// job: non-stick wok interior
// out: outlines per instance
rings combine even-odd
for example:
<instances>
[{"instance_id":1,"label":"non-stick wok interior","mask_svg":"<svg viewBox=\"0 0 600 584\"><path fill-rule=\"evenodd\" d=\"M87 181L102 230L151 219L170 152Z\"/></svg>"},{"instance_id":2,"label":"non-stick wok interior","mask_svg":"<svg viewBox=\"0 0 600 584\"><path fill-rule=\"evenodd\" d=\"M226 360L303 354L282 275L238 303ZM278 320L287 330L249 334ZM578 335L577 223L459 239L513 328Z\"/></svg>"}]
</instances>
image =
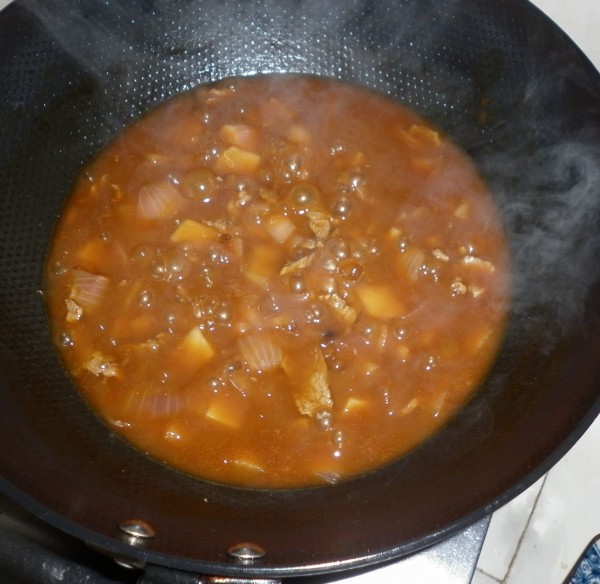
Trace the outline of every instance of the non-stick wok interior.
<instances>
[{"instance_id":1,"label":"non-stick wok interior","mask_svg":"<svg viewBox=\"0 0 600 584\"><path fill-rule=\"evenodd\" d=\"M0 444L0 488L41 517L99 547L118 553L131 554L117 534L120 521L139 517L153 526L157 535L148 547L131 553L155 563L203 572L296 575L343 569L408 554L451 534L504 503L546 471L584 431L599 409L600 351L598 269L600 150L600 85L597 72L558 30L528 3L516 0L398 0L335 2L292 0L280 2L168 1L28 0L9 7L0 17ZM249 491L206 483L173 471L135 451L107 429L83 403L63 369L50 342L43 297L42 264L55 221L81 166L124 125L161 100L198 84L230 76L289 71L331 76L366 85L403 101L444 129L474 157L493 189L503 213L514 259L513 310L503 350L483 387L456 420L430 442L407 457L375 473L331 487L291 491ZM263 546L268 555L258 567L227 564L226 548L244 540Z\"/></svg>"}]
</instances>

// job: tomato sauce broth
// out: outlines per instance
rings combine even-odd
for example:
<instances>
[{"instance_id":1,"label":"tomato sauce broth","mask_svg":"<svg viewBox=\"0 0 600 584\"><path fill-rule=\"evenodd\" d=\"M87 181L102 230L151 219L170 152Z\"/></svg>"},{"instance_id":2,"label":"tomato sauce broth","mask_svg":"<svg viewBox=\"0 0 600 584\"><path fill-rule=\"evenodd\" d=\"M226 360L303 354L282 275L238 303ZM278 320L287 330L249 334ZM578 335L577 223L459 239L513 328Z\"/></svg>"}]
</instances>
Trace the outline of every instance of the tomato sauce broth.
<instances>
[{"instance_id":1,"label":"tomato sauce broth","mask_svg":"<svg viewBox=\"0 0 600 584\"><path fill-rule=\"evenodd\" d=\"M203 479L247 487L284 488L333 483L376 468L405 454L437 431L465 404L489 370L502 339L508 303L509 261L502 223L492 198L467 156L417 115L383 96L342 82L303 76L278 75L231 79L174 97L127 128L84 170L60 218L47 259L47 301L56 347L82 395L109 426L149 456Z\"/></svg>"}]
</instances>

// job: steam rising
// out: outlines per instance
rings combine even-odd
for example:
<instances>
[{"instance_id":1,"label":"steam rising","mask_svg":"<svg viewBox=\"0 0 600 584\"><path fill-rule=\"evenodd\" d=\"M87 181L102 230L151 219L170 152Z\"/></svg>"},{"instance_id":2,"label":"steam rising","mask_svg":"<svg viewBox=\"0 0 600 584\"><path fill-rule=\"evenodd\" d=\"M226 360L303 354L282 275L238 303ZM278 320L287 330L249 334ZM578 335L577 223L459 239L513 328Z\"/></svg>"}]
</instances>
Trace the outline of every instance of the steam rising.
<instances>
[{"instance_id":1,"label":"steam rising","mask_svg":"<svg viewBox=\"0 0 600 584\"><path fill-rule=\"evenodd\" d=\"M498 19L466 12L458 0L436 3L383 1L377 4L356 0L335 5L321 0L242 2L126 2L27 0L22 2L82 68L96 79L112 107L103 121L115 130L158 101L199 84L235 75L280 72L313 73L358 82L402 99L448 131L475 157L496 195L504 217L515 265L513 313L527 325L543 319L549 342L581 319L588 290L600 275L600 153L600 106L589 95L600 95L598 81L582 70L579 58L562 54L531 78L533 62L526 59L531 32L511 23L514 37L500 50L492 39L514 15L504 15L500 6ZM574 86L589 110L581 113L596 124L573 129L563 97ZM475 118L485 100L498 106L483 126ZM471 46L459 33L469 29ZM462 29L453 28L462 19L466 21Z\"/></svg>"},{"instance_id":2,"label":"steam rising","mask_svg":"<svg viewBox=\"0 0 600 584\"><path fill-rule=\"evenodd\" d=\"M556 314L554 323L548 322L547 335L556 334L581 317L588 288L600 275L600 226L598 221L600 209L600 168L597 147L582 142L567 142L562 144L548 147L532 154L515 167L522 173L526 173L534 189L504 203L502 207L513 252L513 263L520 268L515 274L514 289L514 312L527 314L537 305Z\"/></svg>"}]
</instances>

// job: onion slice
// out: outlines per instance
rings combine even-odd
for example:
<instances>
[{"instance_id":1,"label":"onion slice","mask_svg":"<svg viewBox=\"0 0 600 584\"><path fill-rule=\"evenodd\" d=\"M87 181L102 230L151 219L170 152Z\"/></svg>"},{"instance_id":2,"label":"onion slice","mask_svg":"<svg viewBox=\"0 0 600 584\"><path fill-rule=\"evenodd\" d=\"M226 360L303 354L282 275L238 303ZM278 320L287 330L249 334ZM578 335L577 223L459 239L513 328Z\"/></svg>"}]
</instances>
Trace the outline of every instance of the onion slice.
<instances>
[{"instance_id":1,"label":"onion slice","mask_svg":"<svg viewBox=\"0 0 600 584\"><path fill-rule=\"evenodd\" d=\"M280 365L282 360L282 353L280 347L270 340L267 335L260 333L255 333L242 337L239 342L239 348L250 369L256 371L262 371L274 369Z\"/></svg>"},{"instance_id":2,"label":"onion slice","mask_svg":"<svg viewBox=\"0 0 600 584\"><path fill-rule=\"evenodd\" d=\"M155 183L149 183L141 187L138 193L138 204L137 208L139 215L146 219L153 219L170 218L178 211L183 202L183 198L172 184L166 181L162 181Z\"/></svg>"},{"instance_id":3,"label":"onion slice","mask_svg":"<svg viewBox=\"0 0 600 584\"><path fill-rule=\"evenodd\" d=\"M85 309L94 309L99 305L106 293L110 284L110 280L107 277L95 274L83 270L73 269L73 281L70 292L69 298Z\"/></svg>"},{"instance_id":4,"label":"onion slice","mask_svg":"<svg viewBox=\"0 0 600 584\"><path fill-rule=\"evenodd\" d=\"M420 249L412 248L407 250L400 255L399 266L403 274L408 277L409 280L416 281L423 266L426 258L425 253Z\"/></svg>"},{"instance_id":5,"label":"onion slice","mask_svg":"<svg viewBox=\"0 0 600 584\"><path fill-rule=\"evenodd\" d=\"M172 392L159 390L151 386L145 386L137 388L132 387L123 401L121 411L121 415L125 416L129 420L135 420L139 418L152 419L164 418L181 411L186 406L183 396L178 392Z\"/></svg>"},{"instance_id":6,"label":"onion slice","mask_svg":"<svg viewBox=\"0 0 600 584\"><path fill-rule=\"evenodd\" d=\"M181 410L184 406L184 401L179 393L164 392L158 393L148 393L141 398L140 409L143 413L149 417L154 418L168 416Z\"/></svg>"}]
</instances>

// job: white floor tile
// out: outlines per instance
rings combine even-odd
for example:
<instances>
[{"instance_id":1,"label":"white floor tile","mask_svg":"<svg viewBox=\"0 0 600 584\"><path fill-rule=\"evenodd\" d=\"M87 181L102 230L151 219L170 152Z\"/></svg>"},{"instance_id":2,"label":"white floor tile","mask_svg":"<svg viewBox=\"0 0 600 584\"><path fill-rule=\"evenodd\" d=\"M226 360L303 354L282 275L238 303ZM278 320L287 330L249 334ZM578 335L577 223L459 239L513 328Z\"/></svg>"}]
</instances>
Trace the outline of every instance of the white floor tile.
<instances>
[{"instance_id":1,"label":"white floor tile","mask_svg":"<svg viewBox=\"0 0 600 584\"><path fill-rule=\"evenodd\" d=\"M543 477L520 495L493 514L478 564L478 568L500 581L504 580L516 551L520 539L525 529L544 481Z\"/></svg>"},{"instance_id":2,"label":"white floor tile","mask_svg":"<svg viewBox=\"0 0 600 584\"><path fill-rule=\"evenodd\" d=\"M593 536L600 531L600 417L573 448L549 473L505 584L529 584L536 582L547 584L561 584Z\"/></svg>"},{"instance_id":3,"label":"white floor tile","mask_svg":"<svg viewBox=\"0 0 600 584\"><path fill-rule=\"evenodd\" d=\"M559 25L579 46L594 63L600 63L600 44L597 39L600 25L600 13L597 3L589 0L571 0L567 3L563 0L533 0L536 5Z\"/></svg>"},{"instance_id":4,"label":"white floor tile","mask_svg":"<svg viewBox=\"0 0 600 584\"><path fill-rule=\"evenodd\" d=\"M471 584L501 584L500 581L485 573L478 569L474 574L472 579Z\"/></svg>"}]
</instances>

